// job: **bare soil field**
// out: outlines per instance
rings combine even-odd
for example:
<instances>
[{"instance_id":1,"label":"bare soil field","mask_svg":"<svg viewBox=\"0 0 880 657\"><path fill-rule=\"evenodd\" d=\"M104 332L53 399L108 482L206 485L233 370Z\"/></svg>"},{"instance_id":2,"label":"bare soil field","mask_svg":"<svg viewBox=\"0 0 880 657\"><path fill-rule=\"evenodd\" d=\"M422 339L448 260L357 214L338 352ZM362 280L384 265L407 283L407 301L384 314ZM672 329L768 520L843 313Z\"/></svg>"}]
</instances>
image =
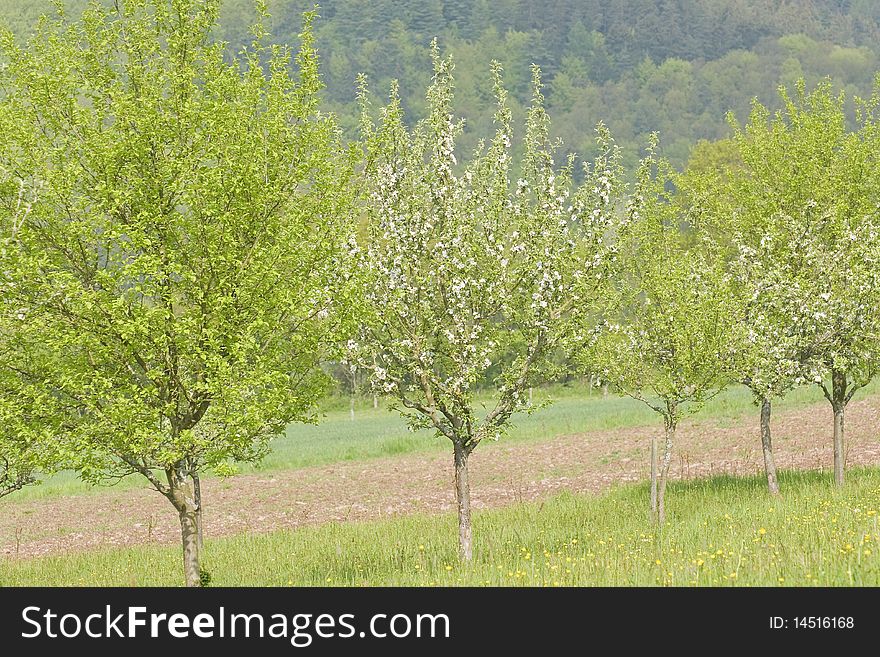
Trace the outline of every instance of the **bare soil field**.
<instances>
[{"instance_id":1,"label":"bare soil field","mask_svg":"<svg viewBox=\"0 0 880 657\"><path fill-rule=\"evenodd\" d=\"M414 454L262 474L239 475L230 479L210 478L203 481L205 531L208 538L247 532L262 532L337 521L365 520L418 512L438 513L454 509L451 448L448 453ZM471 488L476 509L534 500L563 490L596 494L615 484L647 479L650 436L662 433L659 425L480 446L471 459ZM176 515L168 502L151 489L117 490L110 488L92 494L3 503L0 518L0 556L18 558L147 543L172 543L180 540ZM729 427L710 421L684 423L679 431L671 475L676 480L719 474L750 475L763 469L756 414ZM832 461L830 408L826 403L773 415L774 447L780 469L829 469ZM851 403L846 416L847 465L880 465L880 396Z\"/></svg>"}]
</instances>

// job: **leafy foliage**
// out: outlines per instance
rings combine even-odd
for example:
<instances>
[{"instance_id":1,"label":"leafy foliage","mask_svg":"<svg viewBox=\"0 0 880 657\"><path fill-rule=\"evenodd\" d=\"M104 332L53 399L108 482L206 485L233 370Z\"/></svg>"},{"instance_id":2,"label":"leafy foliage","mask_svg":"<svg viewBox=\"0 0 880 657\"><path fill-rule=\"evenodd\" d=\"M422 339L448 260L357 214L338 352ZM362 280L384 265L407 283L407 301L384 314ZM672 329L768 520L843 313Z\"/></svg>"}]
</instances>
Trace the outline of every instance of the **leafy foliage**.
<instances>
[{"instance_id":1,"label":"leafy foliage","mask_svg":"<svg viewBox=\"0 0 880 657\"><path fill-rule=\"evenodd\" d=\"M618 292L607 307L607 326L594 351L587 351L586 356L600 361L603 375L623 391L646 402L674 426L688 408L695 409L724 382L720 375L719 361L726 338L724 331L730 309L726 293L728 285L726 272L701 242L699 234L682 232L682 224L687 220L686 211L668 188L672 175L667 162L657 157L653 142L639 169L636 185L626 208L627 220L620 235Z\"/></svg>"},{"instance_id":2,"label":"leafy foliage","mask_svg":"<svg viewBox=\"0 0 880 657\"><path fill-rule=\"evenodd\" d=\"M429 427L471 450L484 439L498 439L512 413L528 406L523 390L553 371L553 353L570 337L577 317L590 308L589 295L602 275L607 254L600 238L615 220L612 206L620 156L603 127L598 131L603 154L588 172L590 182L576 189L571 176L572 164L555 171L547 117L537 69L533 81L533 100L528 115L521 178L511 184L512 121L499 65L492 66L497 102L495 135L458 174L454 140L462 127L452 117L452 62L434 50L434 81L427 93L430 116L409 132L396 94L376 127L365 117L368 165L366 173L368 232L360 258L368 275L365 292L372 319L358 342L351 344L362 367L371 368L375 387L399 400L415 427ZM482 417L474 406L474 386L501 356L505 356L496 380L499 393L495 406Z\"/></svg>"},{"instance_id":3,"label":"leafy foliage","mask_svg":"<svg viewBox=\"0 0 880 657\"><path fill-rule=\"evenodd\" d=\"M31 367L18 349L3 361L74 410L78 419L62 432L69 458L88 480L101 481L140 472L179 509L188 507L187 481L203 469L222 468L228 459L254 461L266 453L267 441L292 421L307 420L324 387L319 362L332 351L345 320L344 207L347 202L345 160L334 122L316 109L320 83L308 16L296 62L300 76L293 78L287 49L268 45L263 23L255 24L253 45L241 59L230 61L223 46L210 41L220 3L189 0L129 0L113 9L92 5L75 23L61 15L43 20L36 35L21 47L7 31L0 42L5 60L1 114L6 132L0 159L6 179L3 208L12 207L18 188L29 190L29 213L19 224L13 247L4 259L4 309L13 307L35 344L52 356Z\"/></svg>"},{"instance_id":4,"label":"leafy foliage","mask_svg":"<svg viewBox=\"0 0 880 657\"><path fill-rule=\"evenodd\" d=\"M758 395L780 394L791 386L808 382L823 383L833 370L846 371L858 388L873 377L877 328L877 197L873 123L868 113L860 131L847 130L843 95L836 95L827 81L808 94L802 82L792 96L782 90L783 109L774 115L757 102L745 128L734 123L734 137L741 163L720 168L697 184L706 223L714 223L734 275L740 307L738 324L749 327L732 343L737 379L746 380Z\"/></svg>"},{"instance_id":5,"label":"leafy foliage","mask_svg":"<svg viewBox=\"0 0 880 657\"><path fill-rule=\"evenodd\" d=\"M635 187L627 202L626 221L619 232L618 292L606 306L606 327L595 344L581 354L591 371L597 363L604 379L609 380L621 391L645 403L663 418L665 431L664 449L658 478L656 441L652 439L651 460L651 510L660 523L665 522L665 492L676 428L683 415L698 409L726 383L720 363L727 335L730 311L728 275L722 264L704 244L700 231L682 229L687 218L685 208L668 188L672 179L669 163L658 157L655 137L638 171Z\"/></svg>"}]
</instances>

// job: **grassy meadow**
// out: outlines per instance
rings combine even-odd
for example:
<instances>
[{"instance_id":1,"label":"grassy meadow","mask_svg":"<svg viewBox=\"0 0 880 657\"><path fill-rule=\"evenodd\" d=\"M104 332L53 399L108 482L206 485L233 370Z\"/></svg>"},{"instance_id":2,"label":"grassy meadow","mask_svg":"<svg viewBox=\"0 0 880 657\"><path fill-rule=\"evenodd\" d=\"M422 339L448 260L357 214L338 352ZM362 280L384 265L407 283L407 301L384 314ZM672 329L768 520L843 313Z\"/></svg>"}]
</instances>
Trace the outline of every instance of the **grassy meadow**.
<instances>
[{"instance_id":1,"label":"grassy meadow","mask_svg":"<svg viewBox=\"0 0 880 657\"><path fill-rule=\"evenodd\" d=\"M845 488L834 491L827 473L782 472L783 498L771 500L761 478L716 478L670 484L670 518L661 531L652 531L646 511L646 485L620 487L598 497L565 494L540 502L475 513L475 553L473 565L458 563L454 515L414 515L378 522L335 524L257 535L240 536L207 541L203 564L212 575L212 584L229 586L372 585L436 586L506 585L523 586L613 585L732 586L839 586L880 584L880 469L852 469ZM179 546L172 545L102 551L0 563L0 585L179 585Z\"/></svg>"},{"instance_id":2,"label":"grassy meadow","mask_svg":"<svg viewBox=\"0 0 880 657\"><path fill-rule=\"evenodd\" d=\"M320 422L316 424L294 424L272 442L271 451L260 464L241 466L240 472L269 472L418 452L449 451L448 440L435 437L430 431L410 432L398 414L381 406L375 410L370 399L358 399L354 422L350 417L347 399L329 398L320 414ZM539 440L578 433L650 425L661 426L659 416L640 401L614 395L603 397L601 391L578 384L568 386L558 385L534 390L534 401L537 408L533 413L516 416L511 431L504 441ZM693 416L694 420L724 426L758 413L750 392L742 386L731 386L714 397ZM28 487L9 496L8 500L40 499L59 495L82 494L102 491L82 482L72 473L62 472L46 479L40 486ZM827 404L817 386L797 388L774 406L774 412L816 404ZM139 476L131 476L114 485L121 488L147 487L145 480ZM875 381L856 395L855 399L880 392L880 383ZM495 443L487 443L479 449L492 449ZM493 402L487 395L483 401L487 407Z\"/></svg>"},{"instance_id":3,"label":"grassy meadow","mask_svg":"<svg viewBox=\"0 0 880 657\"><path fill-rule=\"evenodd\" d=\"M215 585L241 586L345 585L467 586L670 585L677 586L880 585L880 469L852 469L843 490L834 490L827 472L782 472L782 499L770 499L763 479L722 477L670 483L668 523L654 532L646 508L647 484L616 487L601 496L564 494L542 501L474 513L475 557L472 566L458 561L454 514L404 516L380 521L333 524L207 540L203 563ZM273 450L262 464L242 471L273 471L422 451L448 450L448 445L427 432L411 433L396 414L362 399L351 422L346 400L328 401L321 424L292 426L273 442ZM178 544L74 553L30 559L0 559L0 586L33 585L180 585ZM519 418L507 441L546 440L559 435L657 423L656 415L640 402L579 387L558 386L534 392L536 403L553 399L553 403ZM733 387L714 397L693 419L725 427L757 412L747 390ZM13 501L99 493L65 472L7 498L0 505ZM777 411L825 402L817 388L798 389L775 407ZM119 485L126 487L145 485L133 476ZM874 383L858 396L879 392Z\"/></svg>"}]
</instances>

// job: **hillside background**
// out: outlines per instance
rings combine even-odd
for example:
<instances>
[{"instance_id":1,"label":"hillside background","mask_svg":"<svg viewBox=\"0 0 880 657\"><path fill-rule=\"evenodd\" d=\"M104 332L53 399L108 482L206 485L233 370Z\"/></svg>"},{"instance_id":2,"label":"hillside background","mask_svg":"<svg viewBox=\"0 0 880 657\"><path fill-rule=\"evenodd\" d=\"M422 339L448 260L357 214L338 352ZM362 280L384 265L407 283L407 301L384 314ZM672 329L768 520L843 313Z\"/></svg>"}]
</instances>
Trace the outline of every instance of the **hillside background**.
<instances>
[{"instance_id":1,"label":"hillside background","mask_svg":"<svg viewBox=\"0 0 880 657\"><path fill-rule=\"evenodd\" d=\"M880 53L880 3L873 0L388 0L322 0L317 31L328 105L338 114L345 129L353 136L356 119L354 79L360 71L368 75L373 94L384 97L391 79L399 79L404 106L413 118L419 116L430 69L428 46L434 36L456 59L458 113L467 118L468 129L459 146L465 152L474 146L477 134L486 134L492 111L488 63L497 58L505 67L507 84L519 102L527 100L531 62L542 67L555 132L564 140L565 149L589 157L593 148L593 127L600 119L608 124L632 163L652 131L660 132L663 151L676 165L684 166L699 140L719 140L729 133L724 114L729 110L744 121L752 98L776 106L778 85L790 85L803 76L809 85L828 75L850 95L869 96ZM295 46L303 11L314 6L310 0L269 0L273 32L277 41ZM255 16L251 0L225 0L219 37L238 49L248 41L248 26ZM26 36L40 14L52 10L50 0L0 0L0 20ZM67 0L70 15L76 15L86 4L85 0ZM712 157L713 147L697 149L697 157Z\"/></svg>"}]
</instances>

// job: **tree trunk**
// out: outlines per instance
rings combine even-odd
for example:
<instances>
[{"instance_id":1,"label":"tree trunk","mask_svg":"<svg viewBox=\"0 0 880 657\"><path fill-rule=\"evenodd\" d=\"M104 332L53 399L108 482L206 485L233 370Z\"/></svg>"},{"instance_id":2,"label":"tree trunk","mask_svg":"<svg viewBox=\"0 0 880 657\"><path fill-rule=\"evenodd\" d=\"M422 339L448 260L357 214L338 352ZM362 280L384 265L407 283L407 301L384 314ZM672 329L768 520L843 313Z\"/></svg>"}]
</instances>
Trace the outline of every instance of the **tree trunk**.
<instances>
[{"instance_id":1,"label":"tree trunk","mask_svg":"<svg viewBox=\"0 0 880 657\"><path fill-rule=\"evenodd\" d=\"M657 478L658 472L657 449L657 438L652 435L650 449L650 506L652 519L656 519L657 515Z\"/></svg>"},{"instance_id":2,"label":"tree trunk","mask_svg":"<svg viewBox=\"0 0 880 657\"><path fill-rule=\"evenodd\" d=\"M834 449L834 482L836 486L842 486L844 483L844 468L845 464L844 443L844 409L842 405L835 405L833 410L834 414L834 431L833 435Z\"/></svg>"},{"instance_id":3,"label":"tree trunk","mask_svg":"<svg viewBox=\"0 0 880 657\"><path fill-rule=\"evenodd\" d=\"M190 507L179 510L182 538L184 573L187 587L201 587L200 570L197 512Z\"/></svg>"},{"instance_id":4,"label":"tree trunk","mask_svg":"<svg viewBox=\"0 0 880 657\"><path fill-rule=\"evenodd\" d=\"M353 422L355 419L355 398L353 394L350 398L350 420Z\"/></svg>"},{"instance_id":5,"label":"tree trunk","mask_svg":"<svg viewBox=\"0 0 880 657\"><path fill-rule=\"evenodd\" d=\"M674 419L667 419L665 428L664 445L664 450L660 474L658 489L657 512L657 518L658 524L664 524L666 519L665 506L665 495L671 461L671 454L676 428L676 423Z\"/></svg>"},{"instance_id":6,"label":"tree trunk","mask_svg":"<svg viewBox=\"0 0 880 657\"><path fill-rule=\"evenodd\" d=\"M373 409L377 409L378 407L378 397L377 395L373 395Z\"/></svg>"},{"instance_id":7,"label":"tree trunk","mask_svg":"<svg viewBox=\"0 0 880 657\"><path fill-rule=\"evenodd\" d=\"M199 553L201 553L204 545L203 528L203 510L199 475L195 472L192 476L193 484L193 494L196 510L196 518L197 538Z\"/></svg>"},{"instance_id":8,"label":"tree trunk","mask_svg":"<svg viewBox=\"0 0 880 657\"><path fill-rule=\"evenodd\" d=\"M168 488L166 496L178 512L180 521L183 553L183 562L186 587L201 587L200 568L200 555L198 533L198 509L193 485L194 477L188 477L173 469L166 470L168 481Z\"/></svg>"},{"instance_id":9,"label":"tree trunk","mask_svg":"<svg viewBox=\"0 0 880 657\"><path fill-rule=\"evenodd\" d=\"M767 479L769 492L773 495L779 495L779 490L776 467L772 449L770 424L771 416L771 403L770 398L764 397L761 404L760 423L762 448L766 475Z\"/></svg>"},{"instance_id":10,"label":"tree trunk","mask_svg":"<svg viewBox=\"0 0 880 657\"><path fill-rule=\"evenodd\" d=\"M847 377L845 372L838 370L832 370L832 404L834 419L833 437L834 457L834 482L836 486L842 486L844 482L845 454L844 449L844 413L846 402Z\"/></svg>"},{"instance_id":11,"label":"tree trunk","mask_svg":"<svg viewBox=\"0 0 880 657\"><path fill-rule=\"evenodd\" d=\"M468 459L469 455L464 445L456 441L454 445L454 456L455 486L458 509L459 543L459 550L460 558L465 561L472 561L472 542L470 494L468 475Z\"/></svg>"}]
</instances>

